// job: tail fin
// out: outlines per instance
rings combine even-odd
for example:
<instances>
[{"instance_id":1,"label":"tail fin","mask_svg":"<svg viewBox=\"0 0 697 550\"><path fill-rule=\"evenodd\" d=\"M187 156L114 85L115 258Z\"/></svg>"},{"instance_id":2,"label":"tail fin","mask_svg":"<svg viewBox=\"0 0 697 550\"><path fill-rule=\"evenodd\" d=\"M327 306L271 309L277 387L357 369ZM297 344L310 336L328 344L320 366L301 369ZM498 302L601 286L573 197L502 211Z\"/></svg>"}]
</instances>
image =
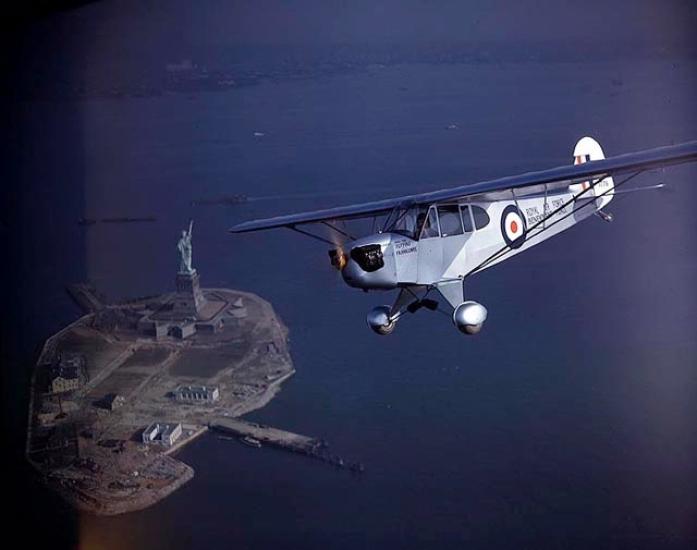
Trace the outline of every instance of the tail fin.
<instances>
[{"instance_id":1,"label":"tail fin","mask_svg":"<svg viewBox=\"0 0 697 550\"><path fill-rule=\"evenodd\" d=\"M590 161L601 160L605 158L604 152L598 142L592 138L587 136L580 139L577 143L574 150L574 164L579 164ZM599 197L596 202L596 207L600 209L607 205L613 198L614 181L609 175L593 187L594 196ZM588 188L591 184L590 182L582 182L582 183L570 185L569 190L573 193L578 193Z\"/></svg>"}]
</instances>

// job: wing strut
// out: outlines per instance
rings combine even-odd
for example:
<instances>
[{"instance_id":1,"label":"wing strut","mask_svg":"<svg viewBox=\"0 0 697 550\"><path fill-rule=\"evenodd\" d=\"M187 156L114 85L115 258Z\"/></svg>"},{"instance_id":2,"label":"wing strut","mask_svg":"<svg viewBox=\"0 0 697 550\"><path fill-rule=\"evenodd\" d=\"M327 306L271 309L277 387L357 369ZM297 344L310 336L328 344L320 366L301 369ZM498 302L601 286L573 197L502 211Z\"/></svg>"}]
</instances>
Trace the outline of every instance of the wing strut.
<instances>
[{"instance_id":1,"label":"wing strut","mask_svg":"<svg viewBox=\"0 0 697 550\"><path fill-rule=\"evenodd\" d=\"M287 228L304 235L319 241L330 245L335 246L335 243L327 239L309 232L298 228L294 225L288 225Z\"/></svg>"},{"instance_id":2,"label":"wing strut","mask_svg":"<svg viewBox=\"0 0 697 550\"><path fill-rule=\"evenodd\" d=\"M564 203L532 226L526 233L530 233L541 225L544 226L533 237L542 233L581 209L595 202L599 198L617 190L620 187L643 172L643 169L632 174L617 184L602 193L587 200L581 206L574 208L568 213L548 225L545 224L546 221L571 204L579 200L582 196L590 191L608 176L608 173L597 179L588 187ZM463 280L475 273L485 268L490 264L504 256L512 250L512 245L507 244L487 258L463 276Z\"/></svg>"},{"instance_id":3,"label":"wing strut","mask_svg":"<svg viewBox=\"0 0 697 550\"><path fill-rule=\"evenodd\" d=\"M355 240L355 237L354 237L348 233L337 227L330 222L326 221L322 221L321 223L326 226L340 234L351 240Z\"/></svg>"},{"instance_id":4,"label":"wing strut","mask_svg":"<svg viewBox=\"0 0 697 550\"><path fill-rule=\"evenodd\" d=\"M302 229L300 229L295 225L289 225L285 227L299 233L319 241L336 247L338 243L330 240L326 238ZM326 221L321 221L322 224L339 234L351 240L356 240L353 236L339 228L330 222Z\"/></svg>"}]
</instances>

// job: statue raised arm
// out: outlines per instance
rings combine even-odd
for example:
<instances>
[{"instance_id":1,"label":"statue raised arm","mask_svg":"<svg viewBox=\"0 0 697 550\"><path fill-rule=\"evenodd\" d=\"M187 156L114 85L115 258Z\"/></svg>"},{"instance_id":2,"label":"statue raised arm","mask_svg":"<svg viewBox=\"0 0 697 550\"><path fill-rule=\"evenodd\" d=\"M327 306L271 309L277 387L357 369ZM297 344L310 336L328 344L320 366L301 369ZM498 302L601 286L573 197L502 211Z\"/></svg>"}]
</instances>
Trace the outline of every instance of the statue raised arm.
<instances>
[{"instance_id":1,"label":"statue raised arm","mask_svg":"<svg viewBox=\"0 0 697 550\"><path fill-rule=\"evenodd\" d=\"M192 237L193 221L191 219L188 230L182 230L182 234L180 240L178 241L177 248L180 254L180 263L179 272L185 274L191 274L195 271L192 267Z\"/></svg>"}]
</instances>

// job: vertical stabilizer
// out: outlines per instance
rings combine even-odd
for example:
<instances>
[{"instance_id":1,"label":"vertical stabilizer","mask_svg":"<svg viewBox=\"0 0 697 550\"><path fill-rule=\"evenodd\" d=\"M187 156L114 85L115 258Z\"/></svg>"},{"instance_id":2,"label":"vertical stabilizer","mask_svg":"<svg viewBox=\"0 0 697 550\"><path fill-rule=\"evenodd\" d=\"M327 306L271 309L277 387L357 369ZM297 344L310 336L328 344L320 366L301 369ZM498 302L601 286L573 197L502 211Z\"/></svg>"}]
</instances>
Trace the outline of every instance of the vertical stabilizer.
<instances>
[{"instance_id":1,"label":"vertical stabilizer","mask_svg":"<svg viewBox=\"0 0 697 550\"><path fill-rule=\"evenodd\" d=\"M600 160L605 158L604 153L599 143L593 138L587 136L580 139L577 143L574 150L574 164L581 164L585 162ZM614 182L612 177L608 176L595 186L593 190L594 195L599 197L596 203L597 208L601 209L611 201L613 196ZM569 190L576 195L591 186L591 181L584 182L570 185ZM584 197L591 195L589 191Z\"/></svg>"}]
</instances>

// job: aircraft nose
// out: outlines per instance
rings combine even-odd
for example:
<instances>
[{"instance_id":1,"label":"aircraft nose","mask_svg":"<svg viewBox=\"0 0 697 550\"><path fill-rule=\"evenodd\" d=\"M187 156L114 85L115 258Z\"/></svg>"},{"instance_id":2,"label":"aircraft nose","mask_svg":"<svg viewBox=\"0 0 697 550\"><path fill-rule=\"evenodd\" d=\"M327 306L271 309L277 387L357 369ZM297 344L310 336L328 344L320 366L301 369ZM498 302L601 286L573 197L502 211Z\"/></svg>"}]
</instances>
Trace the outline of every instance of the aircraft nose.
<instances>
[{"instance_id":1,"label":"aircraft nose","mask_svg":"<svg viewBox=\"0 0 697 550\"><path fill-rule=\"evenodd\" d=\"M341 276L349 286L362 289L389 289L397 287L397 276L391 243L392 236L386 233L372 235L353 241L344 243L336 249L328 251L333 266L341 272Z\"/></svg>"},{"instance_id":2,"label":"aircraft nose","mask_svg":"<svg viewBox=\"0 0 697 550\"><path fill-rule=\"evenodd\" d=\"M369 273L374 272L382 268L385 264L381 245L377 244L366 244L368 245L357 246L351 249L350 258L364 271Z\"/></svg>"}]
</instances>

